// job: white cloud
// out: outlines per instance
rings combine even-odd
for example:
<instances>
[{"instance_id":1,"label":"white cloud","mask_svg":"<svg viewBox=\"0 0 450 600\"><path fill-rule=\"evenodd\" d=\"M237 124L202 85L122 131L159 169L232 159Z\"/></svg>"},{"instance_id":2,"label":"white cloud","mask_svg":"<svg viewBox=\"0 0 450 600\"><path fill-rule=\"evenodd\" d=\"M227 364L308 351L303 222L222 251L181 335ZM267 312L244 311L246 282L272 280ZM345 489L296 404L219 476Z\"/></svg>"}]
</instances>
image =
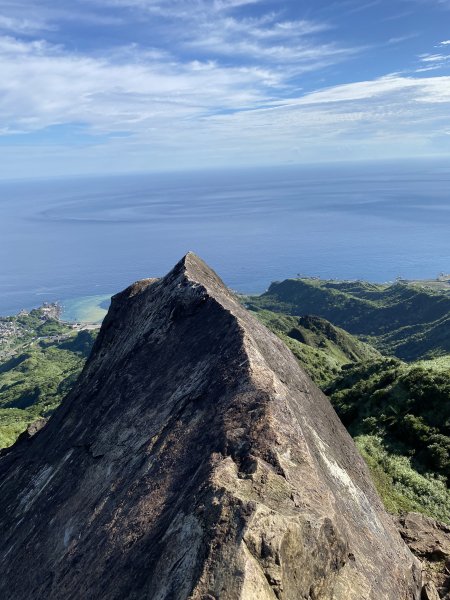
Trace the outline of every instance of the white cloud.
<instances>
[{"instance_id":1,"label":"white cloud","mask_svg":"<svg viewBox=\"0 0 450 600\"><path fill-rule=\"evenodd\" d=\"M440 54L432 54L434 55L428 54L423 54L418 57L420 58L422 62L441 62L447 59L448 57L444 55Z\"/></svg>"},{"instance_id":2,"label":"white cloud","mask_svg":"<svg viewBox=\"0 0 450 600\"><path fill-rule=\"evenodd\" d=\"M34 19L24 18L18 18L0 14L0 31L10 32L14 34L24 34L26 35L33 34L47 30L51 30L55 28L44 20L38 18Z\"/></svg>"},{"instance_id":3,"label":"white cloud","mask_svg":"<svg viewBox=\"0 0 450 600\"><path fill-rule=\"evenodd\" d=\"M0 118L2 123L15 130L34 130L61 123L82 122L95 129L111 131L137 127L137 123L152 123L157 127L162 116L169 121L203 115L210 111L246 109L267 101L267 89L279 83L277 75L260 68L222 68L211 62L205 63L195 61L184 64L176 64L169 58L164 62L157 52L155 62L151 53L143 63L140 52L133 61L133 48L125 48L122 56L127 58L119 64L106 58L97 59L64 52L60 47L41 42L27 43L3 36L0 40L0 67L2 74L0 85ZM117 49L113 58L117 59Z\"/></svg>"},{"instance_id":4,"label":"white cloud","mask_svg":"<svg viewBox=\"0 0 450 600\"><path fill-rule=\"evenodd\" d=\"M172 164L179 166L195 166L205 161L209 164L263 163L289 161L294 148L300 159L318 160L333 157L333 153L354 152L356 156L382 154L381 145L399 153L410 153L439 148L449 125L450 77L406 77L398 75L331 87L282 101L277 94L283 81L277 71L260 67L223 67L214 62L193 61L183 64L157 53L143 61L138 48L124 48L121 63L106 57L96 59L66 52L63 48L42 42L26 42L4 37L0 39L0 68L3 74L0 84L0 120L4 136L17 132L31 132L55 125L76 124L97 135L90 144L86 139L82 160L104 157L130 164L158 168ZM111 139L116 132L126 133L129 138ZM74 148L62 151L65 156L73 156Z\"/></svg>"},{"instance_id":5,"label":"white cloud","mask_svg":"<svg viewBox=\"0 0 450 600\"><path fill-rule=\"evenodd\" d=\"M286 73L295 74L318 69L341 62L360 52L361 48L345 47L333 42L323 42L319 36L333 29L331 23L305 19L290 19L285 16L286 8L281 5L278 11L266 10L265 0L167 0L163 2L156 0L84 0L93 5L119 7L137 11L143 19L147 18L155 36L159 34L171 40L171 50L174 55L183 56L186 52L201 59L212 58L228 64L230 60L245 64L278 64ZM254 4L260 4L261 8L256 15L251 17L238 10ZM298 68L293 69L293 63L297 63Z\"/></svg>"},{"instance_id":6,"label":"white cloud","mask_svg":"<svg viewBox=\"0 0 450 600\"><path fill-rule=\"evenodd\" d=\"M111 6L119 6L135 8L152 12L168 14L173 17L195 12L208 12L212 11L217 12L222 11L226 11L245 6L263 3L266 0L84 0L89 4L99 4Z\"/></svg>"},{"instance_id":7,"label":"white cloud","mask_svg":"<svg viewBox=\"0 0 450 600\"><path fill-rule=\"evenodd\" d=\"M21 147L32 156L35 133L56 125L82 134L83 152L49 143L41 157L78 156L78 161L127 161L131 168L158 168L174 163L180 165L286 162L295 154L297 160L329 159L352 151L357 158L391 152L398 155L441 150L449 127L450 77L403 76L399 74L320 89L300 95L305 73L340 63L363 50L333 43L330 23L306 19L289 19L283 12L267 11L263 1L258 16L243 16L242 8L259 1L246 0L83 0L87 19L123 19L151 25L153 47L142 47L133 42L89 53L69 51L66 47L31 37L70 17L63 2L58 10L25 11L25 5L33 7L33 0L17 0L16 4L0 0L0 6L19 7L22 12L5 12L3 28L14 35L0 35L0 135L7 139L22 132ZM447 63L444 41L434 53L420 55L420 73L433 71ZM100 7L120 7L108 17ZM410 36L390 40L397 44ZM39 149L46 138L45 131L40 138Z\"/></svg>"},{"instance_id":8,"label":"white cloud","mask_svg":"<svg viewBox=\"0 0 450 600\"><path fill-rule=\"evenodd\" d=\"M418 37L418 33L409 33L411 34L407 34L395 37L390 38L387 43L390 44L399 44L408 41L417 37Z\"/></svg>"},{"instance_id":9,"label":"white cloud","mask_svg":"<svg viewBox=\"0 0 450 600\"><path fill-rule=\"evenodd\" d=\"M429 71L442 69L448 66L450 62L450 55L440 54L434 54L427 53L419 55L419 59L423 66L417 69L416 68L416 73L426 72Z\"/></svg>"},{"instance_id":10,"label":"white cloud","mask_svg":"<svg viewBox=\"0 0 450 600\"><path fill-rule=\"evenodd\" d=\"M301 98L292 102L299 104L322 104L340 102L351 102L359 100L367 100L416 86L418 80L394 76L387 76L378 79L335 86L319 91L308 94Z\"/></svg>"},{"instance_id":11,"label":"white cloud","mask_svg":"<svg viewBox=\"0 0 450 600\"><path fill-rule=\"evenodd\" d=\"M237 19L229 17L207 21L197 24L196 35L184 40L184 47L208 54L221 57L232 57L247 62L259 62L277 64L288 74L288 69L296 73L322 68L327 65L334 64L355 54L357 49L341 47L334 43L321 43L309 37L314 34L329 30L328 24L306 21L287 21L279 20L277 14L270 14L261 19Z\"/></svg>"},{"instance_id":12,"label":"white cloud","mask_svg":"<svg viewBox=\"0 0 450 600\"><path fill-rule=\"evenodd\" d=\"M48 0L18 0L14 3L9 0L0 0L0 33L3 19L4 31L14 35L43 32L47 29L64 28L64 20L83 20L92 24L115 25L127 22L128 41L133 41L133 24L140 26L147 25L156 48L161 51L169 52L179 59L187 57L203 61L214 60L229 65L230 61L242 65L263 67L270 65L284 72L284 79L306 72L317 70L343 61L356 55L362 49L346 47L331 41L323 42L321 35L333 28L329 23L305 19L285 18L285 7L281 6L279 11L268 10L263 0L81 0L86 10L75 9L63 1L58 6ZM240 9L257 4L262 4L256 16L250 17Z\"/></svg>"},{"instance_id":13,"label":"white cloud","mask_svg":"<svg viewBox=\"0 0 450 600\"><path fill-rule=\"evenodd\" d=\"M0 33L25 36L29 37L62 30L67 22L76 22L84 24L103 26L113 26L123 24L123 20L120 16L97 12L93 4L90 10L82 1L77 6L64 0L57 3L51 0L0 0Z\"/></svg>"},{"instance_id":14,"label":"white cloud","mask_svg":"<svg viewBox=\"0 0 450 600\"><path fill-rule=\"evenodd\" d=\"M279 96L288 94L293 77L334 64L352 55L356 51L330 43L319 43L311 37L330 29L327 24L304 20L282 20L277 12L264 12L257 17L237 17L233 10L261 0L190 0L167 0L163 4L156 0L85 0L88 6L124 6L171 16L167 22L158 18L154 37L156 46L152 48L129 44L91 55L69 52L62 47L42 40L25 41L12 36L0 36L0 66L2 70L0 110L4 131L32 131L63 123L82 123L96 131L135 130L137 125L158 129L165 114L171 123L176 119L193 119L221 112L248 110L269 104ZM157 27L169 28L162 37L177 41L168 48L158 39ZM294 86L298 90L301 84L297 79ZM176 20L187 13L187 20Z\"/></svg>"}]
</instances>

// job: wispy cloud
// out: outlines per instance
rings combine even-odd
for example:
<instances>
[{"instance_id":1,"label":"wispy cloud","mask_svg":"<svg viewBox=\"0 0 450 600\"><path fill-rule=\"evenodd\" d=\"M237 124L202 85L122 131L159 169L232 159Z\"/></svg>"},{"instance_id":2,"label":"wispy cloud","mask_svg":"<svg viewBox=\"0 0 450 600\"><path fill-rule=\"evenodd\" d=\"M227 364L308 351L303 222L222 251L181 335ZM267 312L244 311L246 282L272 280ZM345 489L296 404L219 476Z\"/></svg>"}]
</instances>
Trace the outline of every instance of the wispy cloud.
<instances>
[{"instance_id":1,"label":"wispy cloud","mask_svg":"<svg viewBox=\"0 0 450 600\"><path fill-rule=\"evenodd\" d=\"M248 28L245 36L237 34L235 25L231 22L225 22L222 27L204 28L204 34L195 39L187 40L185 44L189 48L202 51L213 56L234 57L249 63L259 62L263 61L267 63L276 64L288 74L288 69L298 73L322 68L328 65L335 64L358 53L361 49L341 47L333 43L320 43L301 40L302 33L289 31L289 35L282 31L284 24L277 24L276 30L266 31L266 35ZM269 38L272 38L271 43L267 43ZM238 28L242 29L242 22Z\"/></svg>"},{"instance_id":2,"label":"wispy cloud","mask_svg":"<svg viewBox=\"0 0 450 600\"><path fill-rule=\"evenodd\" d=\"M0 0L0 143L45 146L42 156L75 156L74 148L61 149L62 131L72 133L83 146L82 160L95 163L95 157L113 161L116 155L132 164L156 168L170 164L266 163L302 159L326 159L353 152L355 156L386 154L386 148L399 155L449 148L450 138L441 133L449 129L450 78L433 76L450 65L445 31L436 39L418 43L415 53L416 70L413 76L405 76L402 63L391 67L403 73L379 77L399 55L412 55L399 45L423 33L410 22L407 31L389 22L390 39L386 42L386 19L391 11L385 2L348 0L328 4L326 8L306 10L293 0L285 3L262 0L80 0L75 5L65 0ZM362 48L356 25L365 19L363 10L380 11L379 41ZM416 0L401 4L410 13L426 8ZM443 11L434 9L441 20Z\"/></svg>"},{"instance_id":3,"label":"wispy cloud","mask_svg":"<svg viewBox=\"0 0 450 600\"><path fill-rule=\"evenodd\" d=\"M322 105L332 103L350 103L358 101L369 101L385 98L392 102L401 93L409 92L410 101L433 103L450 102L450 77L419 78L398 76L394 74L376 79L348 84L335 86L307 94L300 98L281 103L285 106L302 105Z\"/></svg>"},{"instance_id":4,"label":"wispy cloud","mask_svg":"<svg viewBox=\"0 0 450 600\"><path fill-rule=\"evenodd\" d=\"M255 109L301 88L300 74L319 70L354 56L360 49L346 47L331 41L324 42L317 37L331 29L331 24L305 19L288 19L279 12L263 10L256 15L238 12L243 8L264 2L260 0L165 0L83 0L89 10L103 6L137 10L141 16L158 15L156 21L151 20L153 47L136 43L118 44L90 53L68 51L64 46L39 39L20 39L18 27L33 29L32 24L9 16L7 22L15 35L0 37L0 67L2 71L0 112L6 131L32 131L60 123L81 122L94 129L119 130L145 123L149 127L157 126L162 114L191 119L221 112ZM43 22L35 25L35 30L48 28L57 14L43 10L40 14ZM27 7L32 15L33 0L20 0L15 9ZM0 0L6 10L13 5L7 0ZM59 19L67 18L62 4ZM115 12L112 18L126 18Z\"/></svg>"},{"instance_id":5,"label":"wispy cloud","mask_svg":"<svg viewBox=\"0 0 450 600\"><path fill-rule=\"evenodd\" d=\"M425 5L430 6L434 6L445 10L450 8L450 0L401 0L405 3L408 4Z\"/></svg>"},{"instance_id":6,"label":"wispy cloud","mask_svg":"<svg viewBox=\"0 0 450 600\"><path fill-rule=\"evenodd\" d=\"M0 14L0 31L8 32L14 34L21 34L30 35L56 28L44 20L38 18L34 19L26 18L20 18L12 17Z\"/></svg>"},{"instance_id":7,"label":"wispy cloud","mask_svg":"<svg viewBox=\"0 0 450 600\"><path fill-rule=\"evenodd\" d=\"M417 73L430 71L443 69L450 65L450 55L439 53L427 53L419 55L419 59L422 64L422 66L415 70Z\"/></svg>"},{"instance_id":8,"label":"wispy cloud","mask_svg":"<svg viewBox=\"0 0 450 600\"><path fill-rule=\"evenodd\" d=\"M3 75L0 85L2 98L0 102L0 119L14 130L33 130L61 123L82 122L94 129L119 130L126 128L134 129L139 123L157 126L162 115L169 119L193 117L206 114L210 111L244 109L268 101L270 87L279 83L277 75L260 68L237 67L223 68L212 62L193 61L183 64L175 63L169 58L164 62L159 54L148 53L146 62L142 62L142 55L137 48L124 48L120 64L105 57L97 59L67 52L62 48L42 41L26 42L3 36L0 40L0 68Z\"/></svg>"},{"instance_id":9,"label":"wispy cloud","mask_svg":"<svg viewBox=\"0 0 450 600\"><path fill-rule=\"evenodd\" d=\"M153 31L160 31L172 40L171 48L173 52L182 55L186 52L203 59L207 57L220 61L235 60L242 64L279 64L283 69L287 67L286 63L298 63L297 73L337 63L355 54L360 49L344 47L334 42L324 42L316 37L334 28L330 23L305 19L290 19L285 17L282 10L260 10L257 16L242 13L239 9L258 4L264 5L263 0L198 0L194 1L168 0L164 3L152 0L91 0L97 3L135 9L146 15L155 15L164 18L160 21L152 21Z\"/></svg>"},{"instance_id":10,"label":"wispy cloud","mask_svg":"<svg viewBox=\"0 0 450 600\"><path fill-rule=\"evenodd\" d=\"M356 6L347 11L348 14L352 14L364 11L372 8L380 4L382 0L370 0L366 2L358 2Z\"/></svg>"},{"instance_id":11,"label":"wispy cloud","mask_svg":"<svg viewBox=\"0 0 450 600\"><path fill-rule=\"evenodd\" d=\"M56 30L69 20L101 25L127 24L128 43L136 43L132 32L137 28L146 27L151 32L152 46L160 50L169 51L178 60L216 61L227 66L233 63L243 66L277 67L288 75L312 71L336 64L354 56L363 50L359 47L346 46L329 39L324 40L324 35L332 31L334 26L328 22L309 19L291 18L284 7L276 11L265 8L266 0L149 0L83 0L79 7L75 8L63 1L57 7L48 0L17 0L16 4L8 0L0 0L0 31L17 36L30 33L45 35L46 30ZM258 13L249 13L247 9L258 5ZM145 41L141 40L143 51Z\"/></svg>"},{"instance_id":12,"label":"wispy cloud","mask_svg":"<svg viewBox=\"0 0 450 600\"><path fill-rule=\"evenodd\" d=\"M141 13L143 15L151 15L160 17L164 17L171 21L175 19L192 21L200 18L204 19L214 15L218 15L228 13L251 6L265 3L265 0L82 0L86 5L92 7L106 7L112 9L117 9L119 8Z\"/></svg>"},{"instance_id":13,"label":"wispy cloud","mask_svg":"<svg viewBox=\"0 0 450 600\"><path fill-rule=\"evenodd\" d=\"M418 37L418 33L416 32L414 33L406 34L399 36L393 37L388 40L388 44L391 45L399 44L413 39Z\"/></svg>"},{"instance_id":14,"label":"wispy cloud","mask_svg":"<svg viewBox=\"0 0 450 600\"><path fill-rule=\"evenodd\" d=\"M102 26L111 26L123 24L123 20L120 16L100 12L95 9L95 5L88 5L81 3L77 6L64 0L56 3L51 0L0 0L0 33L22 36L44 35L50 32L56 32L62 30L65 24L72 22Z\"/></svg>"},{"instance_id":15,"label":"wispy cloud","mask_svg":"<svg viewBox=\"0 0 450 600\"><path fill-rule=\"evenodd\" d=\"M424 54L420 55L421 62L440 62L444 61L448 58L446 55L438 54Z\"/></svg>"},{"instance_id":16,"label":"wispy cloud","mask_svg":"<svg viewBox=\"0 0 450 600\"><path fill-rule=\"evenodd\" d=\"M108 155L114 151L127 155L130 161L140 153L142 161L147 156L155 168L172 161L181 166L191 164L194 146L196 159L208 158L209 163L287 160L294 150L309 159L330 158L344 146L356 154L361 144L375 153L389 139L390 148L410 153L441 144L442 132L447 130L450 104L450 77L406 77L398 75L331 87L284 100L275 92L282 81L276 73L259 67L225 67L213 62L192 61L184 64L157 55L143 63L138 48L127 48L127 59L118 64L106 57L96 59L68 52L61 47L42 42L24 42L3 36L0 40L0 67L2 71L0 113L4 136L16 132L32 132L55 126L75 124L98 138L86 155ZM125 134L129 137L114 141L115 133Z\"/></svg>"}]
</instances>

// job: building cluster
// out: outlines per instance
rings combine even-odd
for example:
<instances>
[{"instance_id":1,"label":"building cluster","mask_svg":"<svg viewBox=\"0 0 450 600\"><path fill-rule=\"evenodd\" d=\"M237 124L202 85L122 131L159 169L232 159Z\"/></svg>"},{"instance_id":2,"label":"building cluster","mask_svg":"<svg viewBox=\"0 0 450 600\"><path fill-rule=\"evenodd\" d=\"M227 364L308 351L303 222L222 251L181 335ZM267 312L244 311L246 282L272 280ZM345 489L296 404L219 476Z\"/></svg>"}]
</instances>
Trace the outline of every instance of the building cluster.
<instances>
[{"instance_id":1,"label":"building cluster","mask_svg":"<svg viewBox=\"0 0 450 600\"><path fill-rule=\"evenodd\" d=\"M21 318L30 316L30 313L23 308L16 317L0 317L0 359L5 354L6 356L12 347L15 346L15 342L23 338L28 334L32 334L32 330L24 323L20 322ZM61 313L61 306L56 303L44 303L39 309L35 309L31 314L37 316L42 323L52 319L59 320Z\"/></svg>"},{"instance_id":2,"label":"building cluster","mask_svg":"<svg viewBox=\"0 0 450 600\"><path fill-rule=\"evenodd\" d=\"M56 303L45 303L38 309L41 314L42 321L48 320L52 319L59 320L62 312L62 308L60 304Z\"/></svg>"},{"instance_id":3,"label":"building cluster","mask_svg":"<svg viewBox=\"0 0 450 600\"><path fill-rule=\"evenodd\" d=\"M21 327L14 321L9 320L0 318L0 343L10 337L17 336Z\"/></svg>"}]
</instances>

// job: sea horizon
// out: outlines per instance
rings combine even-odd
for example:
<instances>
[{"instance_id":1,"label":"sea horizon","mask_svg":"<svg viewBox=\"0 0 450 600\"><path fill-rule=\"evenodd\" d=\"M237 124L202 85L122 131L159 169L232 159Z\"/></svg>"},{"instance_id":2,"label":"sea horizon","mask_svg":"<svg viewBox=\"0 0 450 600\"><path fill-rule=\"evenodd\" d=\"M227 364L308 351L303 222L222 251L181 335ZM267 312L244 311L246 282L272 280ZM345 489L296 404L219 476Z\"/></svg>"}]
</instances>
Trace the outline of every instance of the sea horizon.
<instances>
[{"instance_id":1,"label":"sea horizon","mask_svg":"<svg viewBox=\"0 0 450 600\"><path fill-rule=\"evenodd\" d=\"M124 175L12 182L0 181L3 220L0 226L0 253L7 258L0 279L0 315L7 315L48 302L73 300L116 293L134 281L149 276L163 276L187 251L192 250L212 266L230 288L242 293L254 294L263 292L273 281L301 275L330 279L363 280L381 283L397 279L433 279L441 272L450 272L450 253L447 240L450 221L450 161L407 161L320 164L259 169L233 169L135 175Z\"/></svg>"}]
</instances>

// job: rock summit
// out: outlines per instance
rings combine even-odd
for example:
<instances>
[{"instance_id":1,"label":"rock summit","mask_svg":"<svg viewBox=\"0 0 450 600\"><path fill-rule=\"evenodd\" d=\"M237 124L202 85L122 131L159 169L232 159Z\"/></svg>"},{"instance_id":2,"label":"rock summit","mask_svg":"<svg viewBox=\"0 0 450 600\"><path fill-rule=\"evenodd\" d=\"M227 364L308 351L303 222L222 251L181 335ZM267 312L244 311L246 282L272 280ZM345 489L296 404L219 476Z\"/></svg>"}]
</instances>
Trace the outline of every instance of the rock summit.
<instances>
[{"instance_id":1,"label":"rock summit","mask_svg":"<svg viewBox=\"0 0 450 600\"><path fill-rule=\"evenodd\" d=\"M0 597L5 600L415 600L420 597L420 569L380 502L364 463L324 394L309 379L286 346L244 309L215 273L191 252L162 279L141 280L113 298L90 358L73 390L43 427L22 438L0 457L0 562Z\"/></svg>"}]
</instances>

